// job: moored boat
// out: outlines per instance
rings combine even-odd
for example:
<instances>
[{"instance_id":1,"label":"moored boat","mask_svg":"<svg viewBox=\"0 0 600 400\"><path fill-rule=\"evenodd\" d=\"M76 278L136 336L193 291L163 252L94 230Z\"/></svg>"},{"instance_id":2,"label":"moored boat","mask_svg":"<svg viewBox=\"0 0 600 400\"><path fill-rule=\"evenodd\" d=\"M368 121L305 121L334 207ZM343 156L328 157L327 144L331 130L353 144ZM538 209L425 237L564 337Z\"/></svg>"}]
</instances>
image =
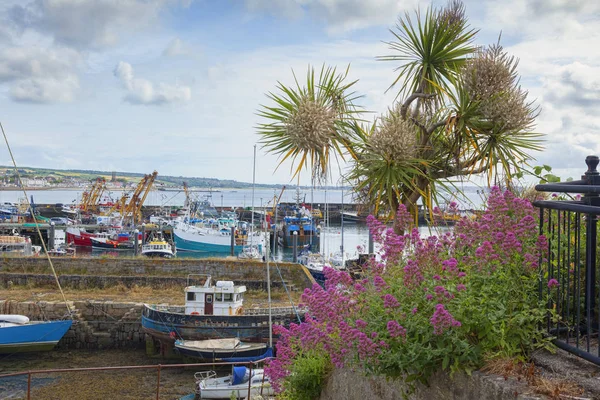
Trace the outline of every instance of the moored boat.
<instances>
[{"instance_id":1,"label":"moored boat","mask_svg":"<svg viewBox=\"0 0 600 400\"><path fill-rule=\"evenodd\" d=\"M245 246L244 246L242 251L238 255L238 259L245 260L259 260L263 257L259 250L259 249L257 245L247 245Z\"/></svg>"},{"instance_id":2,"label":"moored boat","mask_svg":"<svg viewBox=\"0 0 600 400\"><path fill-rule=\"evenodd\" d=\"M17 234L13 235L0 235L0 254L12 254L20 256L31 256L35 254L39 253L39 246L33 246L30 238L26 236L21 236Z\"/></svg>"},{"instance_id":3,"label":"moored boat","mask_svg":"<svg viewBox=\"0 0 600 400\"><path fill-rule=\"evenodd\" d=\"M231 281L218 281L213 286L209 275L202 286L186 286L185 291L185 305L181 306L157 305L144 304L142 316L142 326L144 331L162 343L174 344L176 338L186 340L197 340L227 338L238 338L246 342L265 342L269 340L269 308L243 309L243 297L247 287L240 285L236 285ZM272 309L272 316L273 324L288 326L291 322L298 321L299 315L293 307L278 307Z\"/></svg>"},{"instance_id":4,"label":"moored boat","mask_svg":"<svg viewBox=\"0 0 600 400\"><path fill-rule=\"evenodd\" d=\"M173 246L165 240L161 232L156 232L150 240L146 243L142 245L141 254L145 256L152 257L174 258L175 252L173 250Z\"/></svg>"},{"instance_id":5,"label":"moored boat","mask_svg":"<svg viewBox=\"0 0 600 400\"><path fill-rule=\"evenodd\" d=\"M250 362L272 357L272 350L268 348L266 343L249 343L240 341L238 338L222 338L224 339L192 340L175 340L175 349L182 355L203 360L229 362Z\"/></svg>"},{"instance_id":6,"label":"moored boat","mask_svg":"<svg viewBox=\"0 0 600 400\"><path fill-rule=\"evenodd\" d=\"M232 369L232 374L225 377L218 377L214 371L199 372L194 375L196 382L195 399L209 399L252 398L257 395L266 396L272 396L274 392L268 376L264 375L264 370L260 368L252 369L242 366L234 366ZM250 397L247 396L250 392Z\"/></svg>"},{"instance_id":7,"label":"moored boat","mask_svg":"<svg viewBox=\"0 0 600 400\"><path fill-rule=\"evenodd\" d=\"M247 235L244 235L238 230L233 227L234 235L232 239L232 226L223 225L227 223L222 221L214 227L198 227L179 220L173 228L173 235L175 244L177 250L195 252L223 253L227 254L231 253L233 240L233 250L236 254L242 252L244 247L250 240ZM258 243L261 239L258 235L254 241ZM260 251L262 245L258 244Z\"/></svg>"},{"instance_id":8,"label":"moored boat","mask_svg":"<svg viewBox=\"0 0 600 400\"><path fill-rule=\"evenodd\" d=\"M298 262L306 267L312 276L318 283L323 284L325 281L324 268L326 267L333 268L331 264L327 262L322 254L318 253L313 253L308 250L304 250L298 256Z\"/></svg>"},{"instance_id":9,"label":"moored boat","mask_svg":"<svg viewBox=\"0 0 600 400\"><path fill-rule=\"evenodd\" d=\"M54 347L70 328L72 324L72 320L49 321L30 321L28 317L21 315L11 314L9 315L0 315L0 353L15 353L37 351L48 351L53 349Z\"/></svg>"},{"instance_id":10,"label":"moored boat","mask_svg":"<svg viewBox=\"0 0 600 400\"><path fill-rule=\"evenodd\" d=\"M101 237L94 237L89 239L92 244L92 248L106 249L113 250L134 250L135 246L133 242L122 242L115 240L110 239Z\"/></svg>"}]
</instances>

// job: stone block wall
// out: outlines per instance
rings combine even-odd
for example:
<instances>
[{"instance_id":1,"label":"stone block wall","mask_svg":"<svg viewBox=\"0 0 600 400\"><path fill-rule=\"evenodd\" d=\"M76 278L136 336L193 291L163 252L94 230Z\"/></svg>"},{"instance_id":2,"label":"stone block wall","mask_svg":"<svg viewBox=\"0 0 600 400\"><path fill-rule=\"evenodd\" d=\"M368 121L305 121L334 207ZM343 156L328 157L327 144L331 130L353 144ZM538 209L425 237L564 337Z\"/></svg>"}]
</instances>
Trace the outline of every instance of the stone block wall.
<instances>
[{"instance_id":1,"label":"stone block wall","mask_svg":"<svg viewBox=\"0 0 600 400\"><path fill-rule=\"evenodd\" d=\"M186 278L190 274L207 274L212 276L213 280L254 281L266 281L266 264L262 262L222 258L206 259L154 259L142 257L130 258L76 257L56 257L52 259L55 270L59 276L65 275L120 276L144 277L161 276ZM16 257L0 257L0 273L33 274L51 274L47 259L43 257L20 258ZM290 263L271 263L271 276L273 283L280 282L279 271L284 280L300 288L311 286L313 281L305 268L298 264Z\"/></svg>"},{"instance_id":2,"label":"stone block wall","mask_svg":"<svg viewBox=\"0 0 600 400\"><path fill-rule=\"evenodd\" d=\"M335 400L339 399L352 400L374 399L387 400L405 399L410 400L446 400L450 399L473 400L531 400L548 399L548 397L536 394L529 388L525 382L512 378L505 378L501 376L476 372L470 376L464 373L457 373L451 378L446 372L439 372L429 380L429 386L418 384L413 392L401 379L389 379L379 376L366 376L359 372L348 369L333 370L332 375L328 378L327 383L318 400Z\"/></svg>"},{"instance_id":3,"label":"stone block wall","mask_svg":"<svg viewBox=\"0 0 600 400\"><path fill-rule=\"evenodd\" d=\"M141 325L141 315L144 304L138 303L123 303L108 301L76 301L67 303L70 307L73 320L73 324L71 328L59 342L57 347L63 349L95 349L118 348L145 348L145 339ZM68 314L65 302L30 302L0 301L0 314L15 314L26 315L32 320L50 320L65 319Z\"/></svg>"}]
</instances>

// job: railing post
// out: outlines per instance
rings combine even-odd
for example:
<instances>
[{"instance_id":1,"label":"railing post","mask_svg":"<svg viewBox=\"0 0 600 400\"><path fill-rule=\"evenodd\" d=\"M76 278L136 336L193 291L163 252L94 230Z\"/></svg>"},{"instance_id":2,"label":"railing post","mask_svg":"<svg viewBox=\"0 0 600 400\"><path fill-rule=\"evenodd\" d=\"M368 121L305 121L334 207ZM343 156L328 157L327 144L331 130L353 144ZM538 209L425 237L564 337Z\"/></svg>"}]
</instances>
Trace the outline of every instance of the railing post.
<instances>
[{"instance_id":1,"label":"railing post","mask_svg":"<svg viewBox=\"0 0 600 400\"><path fill-rule=\"evenodd\" d=\"M27 392L27 400L30 400L31 398L31 392L30 394L31 386L31 373L32 372L28 371L28 375Z\"/></svg>"},{"instance_id":2,"label":"railing post","mask_svg":"<svg viewBox=\"0 0 600 400\"><path fill-rule=\"evenodd\" d=\"M596 257L597 253L596 249L597 237L597 215L587 214L586 223L586 285L585 302L587 337L587 351L590 352L589 345L590 347L589 339L593 325L595 314L594 305L596 297L595 294L596 272ZM588 185L598 185L600 182L600 174L596 169L600 161L597 156L588 156L585 161L588 167L582 179L586 181ZM586 193L583 197L583 202L588 205L595 206L600 205L600 197L595 193Z\"/></svg>"},{"instance_id":3,"label":"railing post","mask_svg":"<svg viewBox=\"0 0 600 400\"><path fill-rule=\"evenodd\" d=\"M161 364L158 364L157 381L156 396L156 400L159 400L160 394L160 380Z\"/></svg>"}]
</instances>

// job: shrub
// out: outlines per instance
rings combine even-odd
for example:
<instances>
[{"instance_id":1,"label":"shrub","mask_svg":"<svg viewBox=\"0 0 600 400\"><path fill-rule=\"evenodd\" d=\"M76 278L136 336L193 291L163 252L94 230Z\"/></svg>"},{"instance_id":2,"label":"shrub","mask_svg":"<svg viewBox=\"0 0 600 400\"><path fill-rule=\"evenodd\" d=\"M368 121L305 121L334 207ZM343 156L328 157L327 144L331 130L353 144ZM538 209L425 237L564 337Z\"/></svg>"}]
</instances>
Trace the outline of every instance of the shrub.
<instances>
[{"instance_id":1,"label":"shrub","mask_svg":"<svg viewBox=\"0 0 600 400\"><path fill-rule=\"evenodd\" d=\"M462 218L452 231L439 236L421 237L416 229L399 236L371 216L368 221L373 237L382 244L382 261L372 263L364 279L355 282L344 272L327 268L325 288L315 285L303 293L302 300L309 310L304 323L291 326L289 330L280 327L280 340L277 344L278 357L267 370L278 389L296 390L298 363L306 363L305 356L309 350L317 351L337 368L349 365L361 368L364 372L405 378L407 382L424 381L440 368L454 372L460 370L470 371L481 366L485 360L500 357L525 358L532 349L547 345L539 325L546 315L546 299L539 299L537 290L541 278L538 267L546 241L537 232L536 214L529 202L494 188L489 196L487 210L475 219ZM397 214L409 220L407 211L401 206ZM303 372L311 371L315 380L318 369L307 369Z\"/></svg>"}]
</instances>

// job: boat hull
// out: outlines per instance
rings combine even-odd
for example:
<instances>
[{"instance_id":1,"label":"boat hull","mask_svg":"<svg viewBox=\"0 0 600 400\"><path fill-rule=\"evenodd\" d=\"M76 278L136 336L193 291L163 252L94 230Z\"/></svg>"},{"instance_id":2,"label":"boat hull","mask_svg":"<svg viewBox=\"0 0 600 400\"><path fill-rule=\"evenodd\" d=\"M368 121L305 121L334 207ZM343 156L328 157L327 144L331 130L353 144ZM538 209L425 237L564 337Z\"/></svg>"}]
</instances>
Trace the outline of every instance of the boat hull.
<instances>
[{"instance_id":1,"label":"boat hull","mask_svg":"<svg viewBox=\"0 0 600 400\"><path fill-rule=\"evenodd\" d=\"M176 338L186 340L194 340L217 339L227 337L236 337L245 342L267 342L269 338L269 322L268 313L255 315L234 315L230 316L208 315L185 315L182 307L159 308L145 304L142 316L142 326L144 331L160 341L173 344ZM280 313L273 311L272 320L274 324L288 326L293 322L298 322L298 317L293 311Z\"/></svg>"},{"instance_id":2,"label":"boat hull","mask_svg":"<svg viewBox=\"0 0 600 400\"><path fill-rule=\"evenodd\" d=\"M72 243L77 246L92 247L92 243L91 238L95 237L96 235L78 230L73 230L69 227L66 231L66 243Z\"/></svg>"},{"instance_id":3,"label":"boat hull","mask_svg":"<svg viewBox=\"0 0 600 400\"><path fill-rule=\"evenodd\" d=\"M204 360L230 362L228 361L240 362L240 360L247 361L249 362L270 357L272 357L272 353L271 349L267 349L266 343L250 343L245 346L249 348L242 348L244 347L233 349L224 349L220 348L214 349L201 349L176 342L175 345L176 350L182 355L192 358Z\"/></svg>"},{"instance_id":4,"label":"boat hull","mask_svg":"<svg viewBox=\"0 0 600 400\"><path fill-rule=\"evenodd\" d=\"M13 353L22 352L45 351L52 350L55 346L70 328L72 324L72 320L67 320L63 321L31 322L24 325L0 327L0 353Z\"/></svg>"},{"instance_id":5,"label":"boat hull","mask_svg":"<svg viewBox=\"0 0 600 400\"><path fill-rule=\"evenodd\" d=\"M113 250L134 250L133 244L122 242L113 241L107 242L99 241L91 237L92 248L104 249Z\"/></svg>"},{"instance_id":6,"label":"boat hull","mask_svg":"<svg viewBox=\"0 0 600 400\"><path fill-rule=\"evenodd\" d=\"M144 256L151 257L170 258L174 258L174 254L171 252L164 250L150 250L148 251L142 251L142 253L140 253Z\"/></svg>"},{"instance_id":7,"label":"boat hull","mask_svg":"<svg viewBox=\"0 0 600 400\"><path fill-rule=\"evenodd\" d=\"M230 236L209 235L198 235L176 229L174 229L173 233L175 245L178 251L217 253L225 253L230 254L232 249ZM235 245L233 248L234 254L243 251L243 245Z\"/></svg>"}]
</instances>

